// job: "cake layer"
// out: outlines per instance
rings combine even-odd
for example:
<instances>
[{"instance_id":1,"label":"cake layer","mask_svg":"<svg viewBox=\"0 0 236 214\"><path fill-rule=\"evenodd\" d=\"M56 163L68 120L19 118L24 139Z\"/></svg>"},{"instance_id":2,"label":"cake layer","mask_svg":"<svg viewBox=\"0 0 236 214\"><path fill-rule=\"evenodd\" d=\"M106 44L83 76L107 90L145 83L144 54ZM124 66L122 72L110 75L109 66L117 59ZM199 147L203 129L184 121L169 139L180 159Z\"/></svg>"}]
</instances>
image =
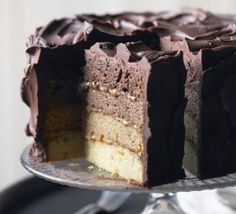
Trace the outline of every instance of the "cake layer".
<instances>
[{"instance_id":1,"label":"cake layer","mask_svg":"<svg viewBox=\"0 0 236 214\"><path fill-rule=\"evenodd\" d=\"M106 144L106 143L99 141L88 140L86 143L86 155L88 160L93 163L99 167L108 171L115 175L119 176L128 180L134 181L134 182L142 185L146 180L145 175L143 162L137 155L137 154L117 145Z\"/></svg>"},{"instance_id":2,"label":"cake layer","mask_svg":"<svg viewBox=\"0 0 236 214\"><path fill-rule=\"evenodd\" d=\"M82 128L82 106L74 105L69 105L58 103L51 101L52 102L47 102L47 105L50 106L47 111L43 128L46 136L48 137L52 137L58 135L58 132L63 131L80 131Z\"/></svg>"},{"instance_id":3,"label":"cake layer","mask_svg":"<svg viewBox=\"0 0 236 214\"><path fill-rule=\"evenodd\" d=\"M85 81L97 84L97 86L105 90L115 90L120 93L124 92L135 99L141 100L145 97L144 84L144 75L145 70L139 62L141 57L136 56L133 63L128 62L130 57L131 57L131 53L128 49L129 45L126 46L122 44L115 46L111 43L107 43L101 44L97 43L89 49L85 51L86 66L84 67L85 73ZM149 47L142 46L143 51ZM110 53L112 50L112 54Z\"/></svg>"},{"instance_id":4,"label":"cake layer","mask_svg":"<svg viewBox=\"0 0 236 214\"><path fill-rule=\"evenodd\" d=\"M93 109L104 113L105 114L110 115L117 119L121 121L123 120L126 125L129 125L134 127L140 130L143 128L144 120L144 116L143 103L140 101L134 100L125 94L119 94L115 95L109 92L104 92L98 89L89 88L84 96L86 97L87 103L86 101L88 109Z\"/></svg>"},{"instance_id":5,"label":"cake layer","mask_svg":"<svg viewBox=\"0 0 236 214\"><path fill-rule=\"evenodd\" d=\"M106 115L100 112L95 112L88 109L88 110L85 116L84 127L84 132L85 138L90 139L106 142L108 144L118 145L136 153L139 156L144 155L144 145L142 132L133 127L128 125L121 121L116 119L110 115Z\"/></svg>"},{"instance_id":6,"label":"cake layer","mask_svg":"<svg viewBox=\"0 0 236 214\"><path fill-rule=\"evenodd\" d=\"M47 139L47 143L45 149L47 161L51 161L62 160L72 159L81 157L85 157L85 150L84 137L81 136L81 133L73 131L69 131L65 132L61 132L57 134L57 136L52 137L54 138Z\"/></svg>"}]
</instances>

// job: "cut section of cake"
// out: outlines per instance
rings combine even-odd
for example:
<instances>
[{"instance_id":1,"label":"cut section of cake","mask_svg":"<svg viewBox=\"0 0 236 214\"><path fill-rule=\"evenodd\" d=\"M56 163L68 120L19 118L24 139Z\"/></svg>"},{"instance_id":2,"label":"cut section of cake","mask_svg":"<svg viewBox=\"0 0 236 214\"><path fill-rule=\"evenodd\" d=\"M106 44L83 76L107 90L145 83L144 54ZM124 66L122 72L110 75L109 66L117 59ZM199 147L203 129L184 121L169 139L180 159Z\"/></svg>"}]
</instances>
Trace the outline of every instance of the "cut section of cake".
<instances>
[{"instance_id":1,"label":"cut section of cake","mask_svg":"<svg viewBox=\"0 0 236 214\"><path fill-rule=\"evenodd\" d=\"M182 55L178 52L162 52L150 50L141 43L129 44L125 45L121 44L114 46L110 43L97 43L89 49L85 51L86 64L85 69L85 82L81 86L85 85L86 113L84 126L87 140L86 149L88 159L100 167L120 176L142 184L146 182L150 185L154 185L173 181L179 178L183 178L182 162L184 143L184 134L183 115L186 102L184 96L184 84L186 76L186 72L182 60Z\"/></svg>"},{"instance_id":2,"label":"cut section of cake","mask_svg":"<svg viewBox=\"0 0 236 214\"><path fill-rule=\"evenodd\" d=\"M32 156L41 161L51 161L76 158L83 156L99 167L137 184L151 186L175 181L184 177L184 172L182 168L182 161L184 153L184 126L183 117L186 101L184 94L184 85L186 77L186 72L183 61L182 53L178 51L158 51L159 38L155 32L144 30L134 24L118 28L104 24L94 25L88 24L89 17L82 16L72 20L67 19L53 22L44 28L38 30L32 39L27 52L29 56L29 65L22 86L22 96L25 102L30 106L31 114L30 121L27 127L27 134L33 135L35 142L30 151ZM101 20L110 18L105 17Z\"/></svg>"}]
</instances>

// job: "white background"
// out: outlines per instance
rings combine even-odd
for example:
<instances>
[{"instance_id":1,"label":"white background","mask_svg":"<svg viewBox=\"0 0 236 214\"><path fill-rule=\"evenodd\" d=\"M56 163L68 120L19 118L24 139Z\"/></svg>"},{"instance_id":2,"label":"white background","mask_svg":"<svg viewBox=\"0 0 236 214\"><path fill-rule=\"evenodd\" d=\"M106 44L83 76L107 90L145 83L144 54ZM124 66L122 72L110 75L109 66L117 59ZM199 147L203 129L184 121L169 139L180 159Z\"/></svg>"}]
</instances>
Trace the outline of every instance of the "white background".
<instances>
[{"instance_id":1,"label":"white background","mask_svg":"<svg viewBox=\"0 0 236 214\"><path fill-rule=\"evenodd\" d=\"M25 137L24 130L25 125L28 119L28 110L21 100L20 95L20 83L23 76L23 70L25 63L25 42L29 34L34 32L35 27L45 24L52 19L58 17L71 15L82 12L102 13L109 12L115 12L131 10L138 11L156 11L166 9L175 9L181 7L199 7L217 12L232 13L236 13L236 0L199 0L197 1L191 0L138 0L59 0L0 0L0 190L10 184L29 174L21 167L19 159L21 150L33 140Z\"/></svg>"}]
</instances>

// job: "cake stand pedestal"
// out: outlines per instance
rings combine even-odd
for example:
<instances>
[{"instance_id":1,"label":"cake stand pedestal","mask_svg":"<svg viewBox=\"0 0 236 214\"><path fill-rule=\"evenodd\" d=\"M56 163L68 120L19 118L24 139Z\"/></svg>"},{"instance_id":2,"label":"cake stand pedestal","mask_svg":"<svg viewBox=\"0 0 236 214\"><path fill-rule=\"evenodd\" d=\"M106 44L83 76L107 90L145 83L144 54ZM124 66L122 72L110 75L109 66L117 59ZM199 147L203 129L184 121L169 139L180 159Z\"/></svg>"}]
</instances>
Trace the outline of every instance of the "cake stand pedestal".
<instances>
[{"instance_id":1,"label":"cake stand pedestal","mask_svg":"<svg viewBox=\"0 0 236 214\"><path fill-rule=\"evenodd\" d=\"M74 187L106 191L122 192L141 193L149 193L150 195L148 202L142 213L143 214L168 213L184 213L178 205L175 193L180 192L196 191L210 189L222 188L236 185L236 173L221 177L210 179L200 180L187 173L187 178L176 182L162 185L149 188L127 183L127 181L111 175L110 173L100 169L84 159L79 159L62 161L52 162L39 162L34 160L29 154L29 146L23 152L21 156L21 163L28 171L37 176L47 180L53 182Z\"/></svg>"}]
</instances>

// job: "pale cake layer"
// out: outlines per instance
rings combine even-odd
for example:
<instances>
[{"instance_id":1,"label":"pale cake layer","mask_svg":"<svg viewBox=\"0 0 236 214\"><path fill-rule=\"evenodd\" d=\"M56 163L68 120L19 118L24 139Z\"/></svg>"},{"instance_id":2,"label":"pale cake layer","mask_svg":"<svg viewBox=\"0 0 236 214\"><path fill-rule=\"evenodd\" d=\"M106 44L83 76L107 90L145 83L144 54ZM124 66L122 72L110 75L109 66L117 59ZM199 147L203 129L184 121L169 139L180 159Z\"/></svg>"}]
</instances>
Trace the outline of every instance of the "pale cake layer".
<instances>
[{"instance_id":1,"label":"pale cake layer","mask_svg":"<svg viewBox=\"0 0 236 214\"><path fill-rule=\"evenodd\" d=\"M86 114L86 118L84 130L86 138L88 139L92 139L96 140L103 141L109 144L119 145L137 153L138 153L140 157L142 155L144 151L143 142L143 137L141 132L132 126L126 125L125 121L120 120L108 115L106 115L100 112L96 112L94 111L88 110Z\"/></svg>"},{"instance_id":2,"label":"pale cake layer","mask_svg":"<svg viewBox=\"0 0 236 214\"><path fill-rule=\"evenodd\" d=\"M79 130L81 129L82 121L82 116L81 118L82 112L81 107L73 105L60 104L56 104L56 103L52 101L47 105L51 105L47 112L46 117L44 124L44 131L45 135L50 137L55 135L58 136L57 132L64 131L70 131Z\"/></svg>"},{"instance_id":3,"label":"pale cake layer","mask_svg":"<svg viewBox=\"0 0 236 214\"><path fill-rule=\"evenodd\" d=\"M144 173L144 168L143 163L136 154L122 147L115 145L107 144L103 142L99 141L88 140L86 144L86 155L88 160L99 167L103 169L112 173L113 174L125 179L134 181L135 183L142 184L145 182L144 177L145 171Z\"/></svg>"},{"instance_id":4,"label":"pale cake layer","mask_svg":"<svg viewBox=\"0 0 236 214\"><path fill-rule=\"evenodd\" d=\"M81 133L71 132L66 132L59 134L59 132L57 137L54 137L49 140L48 141L46 147L47 160L50 161L63 160L68 159L72 159L82 157L86 156L85 155L85 145L83 137L81 137Z\"/></svg>"},{"instance_id":5,"label":"pale cake layer","mask_svg":"<svg viewBox=\"0 0 236 214\"><path fill-rule=\"evenodd\" d=\"M110 89L117 89L118 91L122 91L141 100L145 97L145 80L144 76L147 68L140 63L140 57L134 58L132 62L129 61L129 55L127 58L124 53L130 51L123 44L119 44L114 48L118 51L120 48L123 49L123 56L120 55L115 57L116 52L113 52L112 56L106 52L107 48L102 48L103 45L96 43L89 49L85 49L85 56L86 64L84 68L84 80L88 82L96 82L103 87ZM100 51L97 51L99 47ZM113 50L108 47L111 51Z\"/></svg>"}]
</instances>

